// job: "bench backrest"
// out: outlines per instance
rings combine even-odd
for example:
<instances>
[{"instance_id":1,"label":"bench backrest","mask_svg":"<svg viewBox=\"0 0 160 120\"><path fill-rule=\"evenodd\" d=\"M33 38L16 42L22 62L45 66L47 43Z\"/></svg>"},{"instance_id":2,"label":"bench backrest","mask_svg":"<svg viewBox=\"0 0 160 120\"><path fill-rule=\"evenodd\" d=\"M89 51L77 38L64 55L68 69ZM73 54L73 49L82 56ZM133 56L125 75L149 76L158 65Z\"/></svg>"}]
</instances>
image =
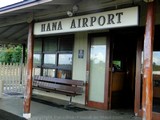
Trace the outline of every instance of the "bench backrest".
<instances>
[{"instance_id":1,"label":"bench backrest","mask_svg":"<svg viewBox=\"0 0 160 120\"><path fill-rule=\"evenodd\" d=\"M59 83L71 85L83 86L84 84L84 82L80 80L76 80L64 79L50 77L42 76L35 75L34 78L34 80L43 81L50 82L54 83L52 82L57 83Z\"/></svg>"},{"instance_id":2,"label":"bench backrest","mask_svg":"<svg viewBox=\"0 0 160 120\"><path fill-rule=\"evenodd\" d=\"M83 87L81 87L85 84L83 83L85 82L78 80L62 79L49 77L41 76L36 76L38 75L34 76L33 85L34 86L41 87L47 89L53 90L54 91L58 91L69 93L81 94L83 91Z\"/></svg>"}]
</instances>

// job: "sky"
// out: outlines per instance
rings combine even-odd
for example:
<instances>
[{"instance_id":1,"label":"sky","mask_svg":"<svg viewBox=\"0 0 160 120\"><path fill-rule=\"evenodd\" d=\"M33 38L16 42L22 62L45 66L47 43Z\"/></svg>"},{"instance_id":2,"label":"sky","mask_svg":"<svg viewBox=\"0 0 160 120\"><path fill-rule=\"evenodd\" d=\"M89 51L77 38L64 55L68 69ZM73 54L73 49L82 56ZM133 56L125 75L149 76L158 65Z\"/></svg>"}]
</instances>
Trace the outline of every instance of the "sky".
<instances>
[{"instance_id":1,"label":"sky","mask_svg":"<svg viewBox=\"0 0 160 120\"><path fill-rule=\"evenodd\" d=\"M0 7L4 7L15 3L23 1L24 0L0 0Z\"/></svg>"}]
</instances>

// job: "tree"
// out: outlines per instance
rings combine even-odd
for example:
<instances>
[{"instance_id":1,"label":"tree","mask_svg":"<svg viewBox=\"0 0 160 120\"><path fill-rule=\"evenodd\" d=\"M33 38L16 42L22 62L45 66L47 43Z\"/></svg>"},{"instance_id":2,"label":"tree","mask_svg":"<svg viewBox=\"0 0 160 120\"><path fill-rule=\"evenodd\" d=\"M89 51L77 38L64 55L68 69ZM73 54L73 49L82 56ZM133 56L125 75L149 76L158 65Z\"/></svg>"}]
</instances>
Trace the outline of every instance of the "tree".
<instances>
[{"instance_id":1,"label":"tree","mask_svg":"<svg viewBox=\"0 0 160 120\"><path fill-rule=\"evenodd\" d=\"M3 63L20 63L22 56L21 58L22 54L22 47L19 45L15 46L11 46L7 48L8 47L2 48L2 50L0 52L0 62Z\"/></svg>"}]
</instances>

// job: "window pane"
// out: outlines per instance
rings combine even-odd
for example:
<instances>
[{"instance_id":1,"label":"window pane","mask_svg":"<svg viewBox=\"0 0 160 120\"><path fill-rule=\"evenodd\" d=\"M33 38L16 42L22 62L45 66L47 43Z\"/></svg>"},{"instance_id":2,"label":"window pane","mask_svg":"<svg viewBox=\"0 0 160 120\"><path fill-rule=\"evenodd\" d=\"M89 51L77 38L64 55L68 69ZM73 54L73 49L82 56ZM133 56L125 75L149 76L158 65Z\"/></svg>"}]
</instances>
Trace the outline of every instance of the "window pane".
<instances>
[{"instance_id":1,"label":"window pane","mask_svg":"<svg viewBox=\"0 0 160 120\"><path fill-rule=\"evenodd\" d=\"M38 39L36 41L35 39L34 46L34 52L41 52L42 50L42 40Z\"/></svg>"},{"instance_id":2,"label":"window pane","mask_svg":"<svg viewBox=\"0 0 160 120\"><path fill-rule=\"evenodd\" d=\"M68 36L61 38L59 42L60 42L60 51L72 51L73 47L73 43L74 39L73 36Z\"/></svg>"},{"instance_id":3,"label":"window pane","mask_svg":"<svg viewBox=\"0 0 160 120\"><path fill-rule=\"evenodd\" d=\"M154 50L153 55L153 74L159 74L160 76L160 52L156 51L156 53Z\"/></svg>"},{"instance_id":4,"label":"window pane","mask_svg":"<svg viewBox=\"0 0 160 120\"><path fill-rule=\"evenodd\" d=\"M40 70L42 69L38 68L34 68L34 75L40 75Z\"/></svg>"},{"instance_id":5,"label":"window pane","mask_svg":"<svg viewBox=\"0 0 160 120\"><path fill-rule=\"evenodd\" d=\"M58 65L72 65L72 54L59 54L59 58Z\"/></svg>"},{"instance_id":6,"label":"window pane","mask_svg":"<svg viewBox=\"0 0 160 120\"><path fill-rule=\"evenodd\" d=\"M57 78L71 79L72 77L72 72L68 70L58 70L57 73Z\"/></svg>"},{"instance_id":7,"label":"window pane","mask_svg":"<svg viewBox=\"0 0 160 120\"><path fill-rule=\"evenodd\" d=\"M41 63L41 54L34 54L33 56L34 60L32 61L34 61L34 65L40 65Z\"/></svg>"},{"instance_id":8,"label":"window pane","mask_svg":"<svg viewBox=\"0 0 160 120\"><path fill-rule=\"evenodd\" d=\"M55 77L55 69L43 69L43 76L54 77Z\"/></svg>"},{"instance_id":9,"label":"window pane","mask_svg":"<svg viewBox=\"0 0 160 120\"><path fill-rule=\"evenodd\" d=\"M44 40L44 51L49 51L56 52L57 50L57 39L53 37L52 38L48 38Z\"/></svg>"},{"instance_id":10,"label":"window pane","mask_svg":"<svg viewBox=\"0 0 160 120\"><path fill-rule=\"evenodd\" d=\"M45 54L44 57L44 64L55 64L55 54Z\"/></svg>"},{"instance_id":11,"label":"window pane","mask_svg":"<svg viewBox=\"0 0 160 120\"><path fill-rule=\"evenodd\" d=\"M104 98L105 86L104 88L105 80L105 76L106 72L105 74L106 64L106 47L107 49L106 41L106 37L96 37L94 38L93 38L91 42L90 55L90 85L89 92L90 90L89 99L89 100L97 102L99 102L103 103L104 102Z\"/></svg>"}]
</instances>

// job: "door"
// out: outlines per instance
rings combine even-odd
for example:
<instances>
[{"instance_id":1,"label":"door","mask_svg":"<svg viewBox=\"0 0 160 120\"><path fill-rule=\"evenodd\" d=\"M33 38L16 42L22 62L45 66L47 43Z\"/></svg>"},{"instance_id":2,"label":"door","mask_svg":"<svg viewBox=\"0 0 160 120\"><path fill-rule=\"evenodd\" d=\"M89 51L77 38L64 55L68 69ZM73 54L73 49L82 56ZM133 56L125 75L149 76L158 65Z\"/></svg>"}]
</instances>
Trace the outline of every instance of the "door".
<instances>
[{"instance_id":1,"label":"door","mask_svg":"<svg viewBox=\"0 0 160 120\"><path fill-rule=\"evenodd\" d=\"M111 66L112 70L110 73L111 77L110 78L110 92L109 97L110 95L109 105L109 109L133 109L134 103L134 95L135 77L135 71L136 53L136 39L131 36L133 35L128 34L128 36L123 37L123 35L119 34L117 34L112 41L113 42L112 45L113 46L111 51Z\"/></svg>"},{"instance_id":2,"label":"door","mask_svg":"<svg viewBox=\"0 0 160 120\"><path fill-rule=\"evenodd\" d=\"M87 92L87 103L86 101L87 106L96 108L101 109L107 109L108 107L108 89L107 91L108 85L108 77L109 77L108 73L109 69L108 70L109 62L109 43L106 36L93 36L89 37L88 63L87 70L88 77Z\"/></svg>"}]
</instances>

